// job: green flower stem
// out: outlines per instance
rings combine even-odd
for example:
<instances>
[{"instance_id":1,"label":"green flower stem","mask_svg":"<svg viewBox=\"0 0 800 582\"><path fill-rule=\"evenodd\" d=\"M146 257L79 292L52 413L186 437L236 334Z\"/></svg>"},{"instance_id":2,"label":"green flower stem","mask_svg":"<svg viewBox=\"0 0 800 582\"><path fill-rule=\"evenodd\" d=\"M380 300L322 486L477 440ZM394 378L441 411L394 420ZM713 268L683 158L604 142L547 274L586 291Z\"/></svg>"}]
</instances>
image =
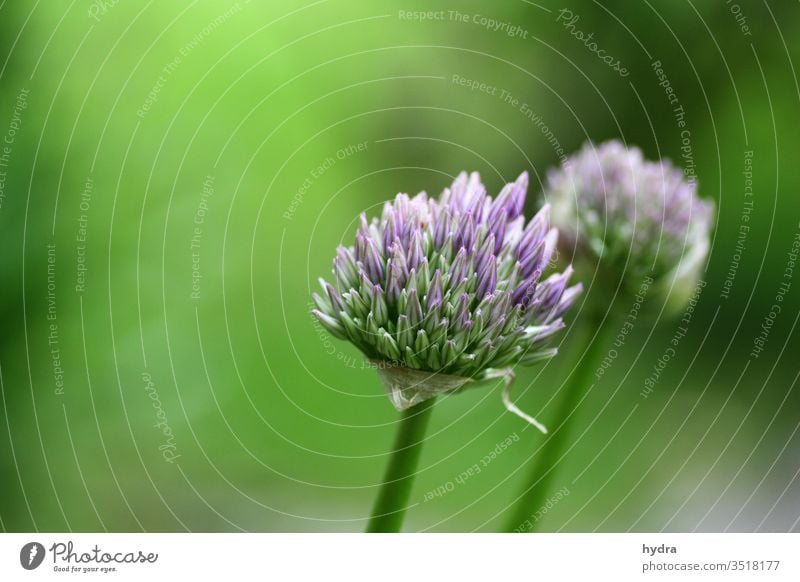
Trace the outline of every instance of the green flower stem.
<instances>
[{"instance_id":1,"label":"green flower stem","mask_svg":"<svg viewBox=\"0 0 800 582\"><path fill-rule=\"evenodd\" d=\"M376 500L366 532L399 532L402 525L423 444L426 431L435 399L431 398L403 411L400 426L396 435L392 455L386 471L382 487Z\"/></svg>"},{"instance_id":2,"label":"green flower stem","mask_svg":"<svg viewBox=\"0 0 800 582\"><path fill-rule=\"evenodd\" d=\"M513 532L527 524L526 532L533 531L537 523L528 521L547 501L550 486L556 473L556 468L571 437L571 426L578 415L577 409L582 397L593 380L593 376L608 344L609 335L616 329L614 324L617 320L609 315L604 324L598 329L597 325L588 325L587 344L583 357L578 363L561 399L556 415L556 422L560 422L556 430L549 435L531 469L525 484L524 491L512 510L504 531ZM600 318L590 318L589 321L600 321ZM591 333L597 329L597 334Z\"/></svg>"}]
</instances>

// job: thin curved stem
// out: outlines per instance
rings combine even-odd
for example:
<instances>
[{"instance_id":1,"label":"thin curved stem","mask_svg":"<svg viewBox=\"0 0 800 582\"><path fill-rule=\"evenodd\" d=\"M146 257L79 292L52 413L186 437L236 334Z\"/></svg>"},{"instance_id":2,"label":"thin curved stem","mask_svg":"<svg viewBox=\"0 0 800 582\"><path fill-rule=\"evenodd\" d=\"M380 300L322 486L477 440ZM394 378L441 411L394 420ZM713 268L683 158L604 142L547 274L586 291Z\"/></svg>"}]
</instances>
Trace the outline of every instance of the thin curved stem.
<instances>
[{"instance_id":1,"label":"thin curved stem","mask_svg":"<svg viewBox=\"0 0 800 582\"><path fill-rule=\"evenodd\" d=\"M376 500L366 532L399 532L402 525L418 463L435 398L432 398L403 411L401 422L396 435L392 454L384 478L383 484Z\"/></svg>"},{"instance_id":2,"label":"thin curved stem","mask_svg":"<svg viewBox=\"0 0 800 582\"><path fill-rule=\"evenodd\" d=\"M555 467L562 459L563 452L571 437L571 428L577 415L578 404L592 381L593 375L607 347L609 333L615 329L612 321L607 320L595 334L590 333L596 326L590 326L584 354L566 387L556 414L556 423L560 422L557 428L548 437L532 466L524 485L525 489L510 513L504 531L513 532L530 532L536 529L536 520L532 517L546 504L551 484L557 472Z\"/></svg>"}]
</instances>

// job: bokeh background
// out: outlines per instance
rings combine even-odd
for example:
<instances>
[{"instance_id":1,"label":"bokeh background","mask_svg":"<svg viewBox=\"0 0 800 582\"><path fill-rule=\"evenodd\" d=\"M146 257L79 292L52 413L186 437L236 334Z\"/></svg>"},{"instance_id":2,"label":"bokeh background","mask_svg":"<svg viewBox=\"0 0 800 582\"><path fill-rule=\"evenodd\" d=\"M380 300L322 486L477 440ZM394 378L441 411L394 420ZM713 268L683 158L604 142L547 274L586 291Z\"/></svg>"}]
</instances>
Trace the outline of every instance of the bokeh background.
<instances>
[{"instance_id":1,"label":"bokeh background","mask_svg":"<svg viewBox=\"0 0 800 582\"><path fill-rule=\"evenodd\" d=\"M196 531L362 531L379 484L398 418L374 374L351 346L328 337L309 317L310 293L329 271L336 244L351 239L359 211L374 212L397 191L438 193L461 169L479 170L491 192L527 169L532 181L526 213L535 212L546 170L588 140L618 138L697 173L701 195L717 202L717 220L704 288L689 328L651 394L641 392L680 324L681 313L639 322L612 365L582 401L573 442L557 468L556 489L566 492L542 514L539 529L553 531L798 531L800 484L798 322L800 275L790 253L800 228L800 91L795 65L800 59L798 2L644 1L375 2L342 0L275 2L79 0L52 3L0 2L0 276L2 413L0 417L0 526L3 530ZM408 531L496 531L545 438L502 408L497 386L444 399L436 405L406 523ZM581 307L570 314L559 357L539 368L517 371L517 404L550 425L565 381L582 349ZM509 438L514 442L467 480L457 478ZM591 285L592 273L580 273L589 300L610 301ZM770 332L762 353L751 354L766 317ZM590 42L619 62L626 76L596 56ZM780 313L769 319L782 283L787 282ZM657 61L678 101L669 101ZM683 107L685 127L679 127L676 106ZM414 11L437 11L423 20Z\"/></svg>"}]
</instances>

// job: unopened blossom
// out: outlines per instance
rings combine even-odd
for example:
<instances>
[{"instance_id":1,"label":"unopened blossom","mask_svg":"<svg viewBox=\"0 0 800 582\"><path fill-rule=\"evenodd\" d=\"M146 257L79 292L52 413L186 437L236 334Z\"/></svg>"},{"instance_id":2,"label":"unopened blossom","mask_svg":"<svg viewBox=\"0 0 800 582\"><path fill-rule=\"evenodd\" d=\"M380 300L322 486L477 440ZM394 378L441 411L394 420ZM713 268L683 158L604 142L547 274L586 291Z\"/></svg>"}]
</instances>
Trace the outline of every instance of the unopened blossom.
<instances>
[{"instance_id":1,"label":"unopened blossom","mask_svg":"<svg viewBox=\"0 0 800 582\"><path fill-rule=\"evenodd\" d=\"M545 192L546 198L553 207L553 219L562 236L561 245L568 254L595 264L600 260L618 274L633 274L625 279L638 286L637 276L645 275L657 280L668 280L672 285L683 286L695 278L707 254L714 210L713 203L698 198L696 181L686 179L683 172L669 161L651 162L644 159L642 151L614 140L598 145L588 143L576 154L567 159L560 168L549 172Z\"/></svg>"},{"instance_id":2,"label":"unopened blossom","mask_svg":"<svg viewBox=\"0 0 800 582\"><path fill-rule=\"evenodd\" d=\"M546 205L527 224L522 213L528 184L527 172L505 187L495 199L488 195L477 173L462 173L436 200L423 192L411 197L402 193L384 205L380 219L362 215L353 246L340 246L333 262L333 278L329 281L321 280L322 293L314 295L316 317L334 336L350 341L369 358L410 369L478 379L486 370L533 363L553 356L556 350L547 346L552 335L564 327L562 317L581 290L580 285L568 286L572 268L550 274L550 266L557 243L557 231L549 225L549 209Z\"/></svg>"}]
</instances>

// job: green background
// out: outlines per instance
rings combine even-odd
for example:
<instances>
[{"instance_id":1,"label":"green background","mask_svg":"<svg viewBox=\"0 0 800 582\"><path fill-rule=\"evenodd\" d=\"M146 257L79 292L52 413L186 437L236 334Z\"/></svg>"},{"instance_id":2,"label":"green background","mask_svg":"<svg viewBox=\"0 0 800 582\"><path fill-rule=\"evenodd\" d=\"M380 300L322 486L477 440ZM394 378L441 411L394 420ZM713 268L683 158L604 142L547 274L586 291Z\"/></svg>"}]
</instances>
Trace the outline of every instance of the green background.
<instances>
[{"instance_id":1,"label":"green background","mask_svg":"<svg viewBox=\"0 0 800 582\"><path fill-rule=\"evenodd\" d=\"M309 316L309 296L318 276L328 276L336 244L351 241L359 211L374 213L397 191L438 193L462 169L480 171L491 193L526 169L532 174L526 214L536 211L544 173L587 140L619 139L684 166L681 132L652 64L659 60L683 108L701 195L717 202L717 219L702 297L685 338L649 398L639 394L679 324L679 315L639 321L608 372L586 394L573 440L553 484L570 492L547 509L538 527L555 531L785 531L798 529L800 447L797 376L799 281L796 276L758 359L749 355L777 293L800 222L798 43L800 11L796 2L653 1L649 2L354 2L77 2L0 4L0 139L15 127L0 214L0 276L2 412L0 416L0 525L4 530L215 531L362 531L381 478L398 416L353 347L327 337ZM443 399L435 407L405 530L496 531L544 438L501 407L498 386ZM519 406L554 427L559 393L581 350L582 303L569 314L559 357L538 368L517 370L516 398ZM753 207L741 260L735 262L745 196L745 155L752 150ZM572 33L582 31L630 71L621 77ZM462 483L455 480L511 435L514 443ZM457 84L454 75L498 87L494 95ZM420 21L404 17L414 10L443 10L443 19ZM514 35L482 25L481 16L519 27ZM589 300L609 301L582 271ZM569 29L557 18L564 7L580 17ZM77 289L79 254L85 252L85 289ZM56 388L53 349L63 370L64 390ZM167 444L152 396L173 436ZM52 295L48 296L48 245L55 245L51 259ZM735 274L727 299L720 296L732 268ZM25 107L14 122L14 107L23 90ZM546 130L524 114L523 103L540 118ZM165 461L164 446L180 457ZM362 151L337 153L359 143Z\"/></svg>"}]
</instances>

